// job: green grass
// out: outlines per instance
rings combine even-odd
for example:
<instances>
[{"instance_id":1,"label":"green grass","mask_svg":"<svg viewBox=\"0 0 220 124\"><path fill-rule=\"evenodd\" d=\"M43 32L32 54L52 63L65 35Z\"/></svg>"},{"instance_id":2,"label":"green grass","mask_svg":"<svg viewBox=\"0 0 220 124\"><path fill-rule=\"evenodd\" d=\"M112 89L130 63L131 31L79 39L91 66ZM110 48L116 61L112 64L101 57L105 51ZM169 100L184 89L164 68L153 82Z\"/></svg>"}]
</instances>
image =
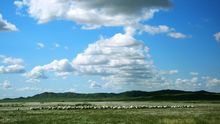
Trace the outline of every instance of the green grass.
<instances>
[{"instance_id":1,"label":"green grass","mask_svg":"<svg viewBox=\"0 0 220 124\"><path fill-rule=\"evenodd\" d=\"M0 123L11 124L60 124L64 123L67 124L218 124L220 121L220 103L209 103L192 103L196 108L180 108L158 109L143 109L121 110L37 110L35 111L27 109L31 106L48 105L61 104L59 103L18 103L24 105L18 108L22 110L17 110L15 109L19 107L13 107L4 106L0 107ZM184 104L188 103L183 103L179 102L179 103L166 102L162 103L154 102L128 102L130 103L124 102L101 102L93 103L94 104L101 105L105 104L112 105L120 105L129 104L133 105L147 104L147 105L151 104L177 104L175 105ZM68 104L77 104L75 103L65 103Z\"/></svg>"}]
</instances>

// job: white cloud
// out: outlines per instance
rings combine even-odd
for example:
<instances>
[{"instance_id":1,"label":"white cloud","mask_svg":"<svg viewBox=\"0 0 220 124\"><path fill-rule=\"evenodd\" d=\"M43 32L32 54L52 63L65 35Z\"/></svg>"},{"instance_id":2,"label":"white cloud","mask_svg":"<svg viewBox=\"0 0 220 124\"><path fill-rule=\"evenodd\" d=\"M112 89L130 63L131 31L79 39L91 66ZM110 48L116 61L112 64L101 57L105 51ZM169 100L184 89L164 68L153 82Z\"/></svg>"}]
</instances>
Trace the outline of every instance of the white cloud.
<instances>
[{"instance_id":1,"label":"white cloud","mask_svg":"<svg viewBox=\"0 0 220 124\"><path fill-rule=\"evenodd\" d=\"M198 77L194 77L190 80L192 81L190 82L197 83L198 79Z\"/></svg>"},{"instance_id":2,"label":"white cloud","mask_svg":"<svg viewBox=\"0 0 220 124\"><path fill-rule=\"evenodd\" d=\"M24 63L24 61L20 58L15 58L9 57L2 55L0 55L0 62L5 63L3 64L8 64L19 65L23 65Z\"/></svg>"},{"instance_id":3,"label":"white cloud","mask_svg":"<svg viewBox=\"0 0 220 124\"><path fill-rule=\"evenodd\" d=\"M220 84L220 79L214 78L207 76L205 77L201 77L207 82L206 85L208 87L217 87L218 86L219 88Z\"/></svg>"},{"instance_id":4,"label":"white cloud","mask_svg":"<svg viewBox=\"0 0 220 124\"><path fill-rule=\"evenodd\" d=\"M45 79L49 77L45 74L48 72L55 72L56 75L61 76L65 76L74 71L74 68L73 68L71 63L66 59L61 59L63 60L55 60L48 64L47 65L39 66L34 67L31 71L26 73L25 76L31 79Z\"/></svg>"},{"instance_id":5,"label":"white cloud","mask_svg":"<svg viewBox=\"0 0 220 124\"><path fill-rule=\"evenodd\" d=\"M8 89L12 88L12 86L10 82L11 81L6 80L4 81L2 81L4 82L0 84L0 86L4 89Z\"/></svg>"},{"instance_id":6,"label":"white cloud","mask_svg":"<svg viewBox=\"0 0 220 124\"><path fill-rule=\"evenodd\" d=\"M209 79L208 82L207 86L208 85L209 86L220 86L220 79L214 78L213 79Z\"/></svg>"},{"instance_id":7,"label":"white cloud","mask_svg":"<svg viewBox=\"0 0 220 124\"><path fill-rule=\"evenodd\" d=\"M190 72L190 75L194 76L198 76L200 74L197 72Z\"/></svg>"},{"instance_id":8,"label":"white cloud","mask_svg":"<svg viewBox=\"0 0 220 124\"><path fill-rule=\"evenodd\" d=\"M91 80L87 81L90 83L90 88L101 88L103 86L99 84L95 81Z\"/></svg>"},{"instance_id":9,"label":"white cloud","mask_svg":"<svg viewBox=\"0 0 220 124\"><path fill-rule=\"evenodd\" d=\"M37 83L41 81L39 79L29 78L31 79L27 79L26 82L29 83Z\"/></svg>"},{"instance_id":10,"label":"white cloud","mask_svg":"<svg viewBox=\"0 0 220 124\"><path fill-rule=\"evenodd\" d=\"M163 88L167 86L169 86L166 88L173 89L184 90L188 90L192 91L192 90L211 89L215 88L219 90L216 91L219 91L220 85L220 79L207 76L199 76L198 73L194 72L190 74L193 74L192 77L187 79L188 78L178 78L174 80L170 80L166 83L165 84L164 86L162 83L161 87L162 86L161 88Z\"/></svg>"},{"instance_id":11,"label":"white cloud","mask_svg":"<svg viewBox=\"0 0 220 124\"><path fill-rule=\"evenodd\" d=\"M187 38L188 36L182 33L176 32L174 28L164 25L153 26L149 25L142 25L141 23L152 18L157 11L158 13L160 9L165 9L170 8L171 4L169 0L154 0L150 1L144 0L140 0L136 1L132 0L118 0L112 1L102 0L86 0L82 1L78 0L18 0L14 3L21 9L25 9L27 6L27 11L31 17L35 18L40 23L45 23L54 20L71 20L81 25L83 29L95 29L104 26L124 26L126 33L124 34L119 33L108 39L101 39L94 43L89 45L85 51L79 54L74 58L72 63L69 63L67 59L63 64L58 63L63 60L58 61L56 60L46 65L34 67L30 72L26 73L27 77L34 79L48 78L46 72L55 72L55 75L60 76L65 76L74 71L81 75L88 75L101 76L106 83L105 86L131 85L135 84L140 85L150 86L151 84L155 86L166 79L162 77L155 68L147 47L146 47L142 41L136 40L133 36L136 30L154 35L155 34L164 33L173 38ZM179 72L176 70L171 70L166 74L175 74ZM61 67L64 65L69 65L64 68ZM39 46L43 49L44 44ZM97 83L93 83L94 87Z\"/></svg>"},{"instance_id":12,"label":"white cloud","mask_svg":"<svg viewBox=\"0 0 220 124\"><path fill-rule=\"evenodd\" d=\"M155 75L156 71L154 67L153 62L150 57L148 49L142 41L138 41L131 36L127 33L123 34L119 33L108 39L101 39L94 43L89 45L87 49L85 49L83 53L78 54L74 60L73 59L73 64L78 73L82 75L95 75L102 76L104 81L106 82L106 86L114 86L128 84L134 84L137 82L145 83L152 79L156 77Z\"/></svg>"},{"instance_id":13,"label":"white cloud","mask_svg":"<svg viewBox=\"0 0 220 124\"><path fill-rule=\"evenodd\" d=\"M220 42L220 32L216 32L218 33L214 34L215 40L219 42Z\"/></svg>"},{"instance_id":14,"label":"white cloud","mask_svg":"<svg viewBox=\"0 0 220 124\"><path fill-rule=\"evenodd\" d=\"M24 73L25 71L24 66L20 65L10 65L8 66L0 66L0 73L4 74L9 73Z\"/></svg>"},{"instance_id":15,"label":"white cloud","mask_svg":"<svg viewBox=\"0 0 220 124\"><path fill-rule=\"evenodd\" d=\"M38 66L34 67L30 72L25 73L25 76L31 79L44 79L49 78L45 75L45 71L42 66Z\"/></svg>"},{"instance_id":16,"label":"white cloud","mask_svg":"<svg viewBox=\"0 0 220 124\"><path fill-rule=\"evenodd\" d=\"M40 49L44 48L45 46L43 43L39 42L37 44L37 48Z\"/></svg>"},{"instance_id":17,"label":"white cloud","mask_svg":"<svg viewBox=\"0 0 220 124\"><path fill-rule=\"evenodd\" d=\"M79 75L84 75L99 76L100 78L106 84L101 84L105 87L114 87L118 86L119 87L123 86L127 84L130 85L134 85L139 83L142 85L149 84L153 81L159 83L160 79L155 68L152 60L150 56L148 47L146 47L142 41L139 41L129 34L133 34L129 31L124 34L119 33L110 38L105 39L103 38L92 44L88 45L88 49L85 49L83 53L79 53L73 60L71 64L67 59L59 60L60 61L55 60L47 65L39 66L34 67L31 71L25 74L28 77L34 79L44 79L48 78L47 72L54 72L56 76L70 74L74 72ZM98 86L99 84L93 82L90 86Z\"/></svg>"},{"instance_id":18,"label":"white cloud","mask_svg":"<svg viewBox=\"0 0 220 124\"><path fill-rule=\"evenodd\" d=\"M148 1L140 0L136 1L130 0L119 0L115 1L101 0L103 1L97 0L86 0L82 1L76 0L23 0L18 0L14 2L17 7L21 9L26 6L28 7L27 12L33 17L38 20L39 23L45 23L52 20L57 19L61 19L72 20L77 23L84 24L84 28L94 28L102 26L121 26L128 25L132 23L136 23L142 20L146 20L152 18L155 12L156 12L160 9L166 9L170 7L171 3L167 0L160 0Z\"/></svg>"},{"instance_id":19,"label":"white cloud","mask_svg":"<svg viewBox=\"0 0 220 124\"><path fill-rule=\"evenodd\" d=\"M160 71L160 74L163 75L173 75L178 73L178 70L169 70L167 71Z\"/></svg>"},{"instance_id":20,"label":"white cloud","mask_svg":"<svg viewBox=\"0 0 220 124\"><path fill-rule=\"evenodd\" d=\"M18 31L17 27L13 24L9 22L8 21L3 19L2 15L0 13L0 32L9 31Z\"/></svg>"},{"instance_id":21,"label":"white cloud","mask_svg":"<svg viewBox=\"0 0 220 124\"><path fill-rule=\"evenodd\" d=\"M161 10L168 9L172 6L171 0L136 0L138 1L132 0L116 0L112 1L104 0L53 0L18 0L14 2L16 6L20 9L28 7L26 9L29 15L34 18L40 23L46 23L53 20L61 20L59 19L68 20L72 20L78 24L82 25L82 29L90 30L99 28L103 26L115 26L132 27L142 32L146 32L151 34L168 33L168 36L179 39L187 38L188 36L182 33L174 32L174 28L170 28L169 26L163 25L154 26L148 25L142 25L141 23L154 17L154 14Z\"/></svg>"},{"instance_id":22,"label":"white cloud","mask_svg":"<svg viewBox=\"0 0 220 124\"><path fill-rule=\"evenodd\" d=\"M148 32L148 33L153 35L161 33L167 33L175 29L169 27L166 25L153 26L149 25L142 25L141 27L140 25L141 31Z\"/></svg>"},{"instance_id":23,"label":"white cloud","mask_svg":"<svg viewBox=\"0 0 220 124\"><path fill-rule=\"evenodd\" d=\"M175 29L166 25L161 25L155 26L144 24L146 25L139 24L135 24L137 25L133 25L133 29L134 28L139 31L140 34L144 32L146 32L152 35L160 34L163 33L172 38L178 39L182 39L188 38L192 37L185 34L181 33L175 31Z\"/></svg>"},{"instance_id":24,"label":"white cloud","mask_svg":"<svg viewBox=\"0 0 220 124\"><path fill-rule=\"evenodd\" d=\"M190 38L190 36L188 36L182 33L178 32L171 32L167 34L169 37L177 39L181 39Z\"/></svg>"},{"instance_id":25,"label":"white cloud","mask_svg":"<svg viewBox=\"0 0 220 124\"><path fill-rule=\"evenodd\" d=\"M22 88L16 89L17 91L24 92L33 91L42 92L43 90L38 88L30 87L26 87Z\"/></svg>"},{"instance_id":26,"label":"white cloud","mask_svg":"<svg viewBox=\"0 0 220 124\"><path fill-rule=\"evenodd\" d=\"M178 78L173 82L175 83L171 83L171 87L174 89L185 90L191 90L189 91L193 90L197 90L201 88L201 84L200 83L204 81L202 80L198 77L193 77L188 79L182 78L184 79L180 78Z\"/></svg>"},{"instance_id":27,"label":"white cloud","mask_svg":"<svg viewBox=\"0 0 220 124\"><path fill-rule=\"evenodd\" d=\"M2 55L0 55L0 64L3 64L1 65L0 66L0 74L3 73L1 74L12 73L21 73L25 72L25 69L23 63L24 65L24 61L20 58L15 58Z\"/></svg>"},{"instance_id":28,"label":"white cloud","mask_svg":"<svg viewBox=\"0 0 220 124\"><path fill-rule=\"evenodd\" d=\"M175 82L174 88L175 86L176 89L187 90L192 90L196 87L197 83L196 81L195 83L195 79L191 78L193 79L185 79L177 78Z\"/></svg>"}]
</instances>

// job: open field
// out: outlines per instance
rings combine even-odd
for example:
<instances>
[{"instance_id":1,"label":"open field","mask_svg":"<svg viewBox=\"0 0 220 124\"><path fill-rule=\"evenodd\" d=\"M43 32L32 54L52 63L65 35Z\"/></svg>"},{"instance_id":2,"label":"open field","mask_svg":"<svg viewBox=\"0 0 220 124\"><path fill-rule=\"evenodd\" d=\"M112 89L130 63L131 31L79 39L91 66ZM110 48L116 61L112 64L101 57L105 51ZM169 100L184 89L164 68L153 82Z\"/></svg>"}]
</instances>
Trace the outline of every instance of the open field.
<instances>
[{"instance_id":1,"label":"open field","mask_svg":"<svg viewBox=\"0 0 220 124\"><path fill-rule=\"evenodd\" d=\"M195 106L192 108L155 108L133 109L90 109L58 110L30 110L31 107L38 107L63 106L72 106L83 103L77 102L50 102L41 103L37 102L11 103L0 103L0 123L10 124L14 123L23 124L28 124L51 123L58 124L62 123L77 124L75 123L84 124L88 123L91 124L105 124L103 123L112 124L118 123L123 124L178 124L216 124L220 122L220 103L216 101L214 102L180 102L175 102L88 102L85 104L90 104L98 106L140 106L144 105L149 106L181 106L188 105Z\"/></svg>"}]
</instances>

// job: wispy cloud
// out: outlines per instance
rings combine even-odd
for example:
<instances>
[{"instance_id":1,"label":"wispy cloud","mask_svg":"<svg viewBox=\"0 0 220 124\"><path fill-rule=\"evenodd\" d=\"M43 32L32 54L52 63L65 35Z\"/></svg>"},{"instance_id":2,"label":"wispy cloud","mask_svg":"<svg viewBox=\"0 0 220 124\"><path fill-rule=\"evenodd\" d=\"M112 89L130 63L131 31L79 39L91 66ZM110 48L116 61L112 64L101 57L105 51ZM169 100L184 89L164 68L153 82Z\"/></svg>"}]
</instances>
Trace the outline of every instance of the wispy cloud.
<instances>
[{"instance_id":1,"label":"wispy cloud","mask_svg":"<svg viewBox=\"0 0 220 124\"><path fill-rule=\"evenodd\" d=\"M54 45L55 48L59 48L60 46L60 44L56 43Z\"/></svg>"},{"instance_id":2,"label":"wispy cloud","mask_svg":"<svg viewBox=\"0 0 220 124\"><path fill-rule=\"evenodd\" d=\"M217 42L220 42L220 32L216 32L218 33L214 34L214 37Z\"/></svg>"},{"instance_id":3,"label":"wispy cloud","mask_svg":"<svg viewBox=\"0 0 220 124\"><path fill-rule=\"evenodd\" d=\"M178 70L165 70L167 71L163 70L163 72L161 69L160 74L163 75L173 75L178 73Z\"/></svg>"},{"instance_id":4,"label":"wispy cloud","mask_svg":"<svg viewBox=\"0 0 220 124\"><path fill-rule=\"evenodd\" d=\"M35 91L39 92L43 91L39 88L29 87L25 87L16 89L18 91L24 92L31 91Z\"/></svg>"},{"instance_id":5,"label":"wispy cloud","mask_svg":"<svg viewBox=\"0 0 220 124\"><path fill-rule=\"evenodd\" d=\"M171 32L167 34L169 37L177 39L182 39L188 38L192 37L179 32Z\"/></svg>"},{"instance_id":6,"label":"wispy cloud","mask_svg":"<svg viewBox=\"0 0 220 124\"><path fill-rule=\"evenodd\" d=\"M45 46L43 43L39 42L37 44L37 48L40 49L44 48Z\"/></svg>"},{"instance_id":7,"label":"wispy cloud","mask_svg":"<svg viewBox=\"0 0 220 124\"><path fill-rule=\"evenodd\" d=\"M68 46L64 46L65 51L66 50L69 50L69 47Z\"/></svg>"},{"instance_id":8,"label":"wispy cloud","mask_svg":"<svg viewBox=\"0 0 220 124\"><path fill-rule=\"evenodd\" d=\"M197 72L190 72L190 75L194 76L198 76L200 74Z\"/></svg>"},{"instance_id":9,"label":"wispy cloud","mask_svg":"<svg viewBox=\"0 0 220 124\"><path fill-rule=\"evenodd\" d=\"M90 83L90 88L101 88L102 86L102 85L97 83L97 82L92 80L88 80L89 85Z\"/></svg>"},{"instance_id":10,"label":"wispy cloud","mask_svg":"<svg viewBox=\"0 0 220 124\"><path fill-rule=\"evenodd\" d=\"M4 80L2 84L1 82L0 85L3 89L11 89L12 87L12 83L11 85L10 81L6 80Z\"/></svg>"},{"instance_id":11,"label":"wispy cloud","mask_svg":"<svg viewBox=\"0 0 220 124\"><path fill-rule=\"evenodd\" d=\"M18 31L17 27L13 24L4 19L3 18L1 14L0 15L0 32L9 31Z\"/></svg>"}]
</instances>

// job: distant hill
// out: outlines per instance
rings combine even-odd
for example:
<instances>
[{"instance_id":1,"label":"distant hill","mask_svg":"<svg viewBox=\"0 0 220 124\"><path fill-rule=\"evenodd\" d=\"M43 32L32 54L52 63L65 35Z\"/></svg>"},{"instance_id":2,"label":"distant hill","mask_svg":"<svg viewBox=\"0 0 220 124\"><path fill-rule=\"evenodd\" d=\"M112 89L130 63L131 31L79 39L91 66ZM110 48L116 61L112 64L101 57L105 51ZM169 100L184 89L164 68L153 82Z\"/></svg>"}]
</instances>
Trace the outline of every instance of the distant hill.
<instances>
[{"instance_id":1,"label":"distant hill","mask_svg":"<svg viewBox=\"0 0 220 124\"><path fill-rule=\"evenodd\" d=\"M91 93L87 94L68 92L64 93L60 93L46 92L32 96L33 97L27 97L13 98L15 99L8 98L0 100L0 102L26 102L30 101L35 102L58 102L85 101L184 101L193 100L191 101L198 100L211 100L215 101L216 100L220 100L220 93L216 93L204 91L190 91L170 90L161 90L159 91L146 92L144 91L130 91L119 93Z\"/></svg>"}]
</instances>

